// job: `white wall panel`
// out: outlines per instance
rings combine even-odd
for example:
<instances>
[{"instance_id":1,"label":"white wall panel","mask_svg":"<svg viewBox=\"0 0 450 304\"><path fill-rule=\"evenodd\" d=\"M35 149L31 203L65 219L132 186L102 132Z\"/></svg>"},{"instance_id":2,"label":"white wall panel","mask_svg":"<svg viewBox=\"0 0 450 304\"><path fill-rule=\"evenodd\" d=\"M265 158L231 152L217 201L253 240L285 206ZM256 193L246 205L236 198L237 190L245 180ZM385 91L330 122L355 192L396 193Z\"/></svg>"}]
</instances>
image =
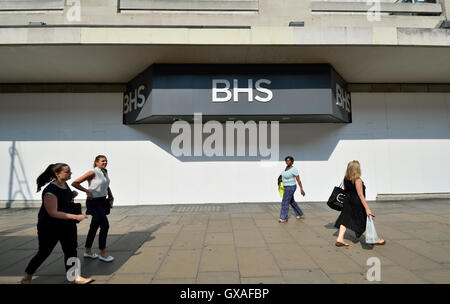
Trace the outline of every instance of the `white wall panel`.
<instances>
[{"instance_id":1,"label":"white wall panel","mask_svg":"<svg viewBox=\"0 0 450 304\"><path fill-rule=\"evenodd\" d=\"M280 161L272 167L263 167L260 162L241 158L176 158L170 152L171 135L169 125L146 125L130 126L122 125L121 106L121 94L0 94L0 201L11 199L40 199L40 193L36 193L35 182L37 176L49 163L63 161L71 165L74 179L92 167L93 158L98 154L108 155L111 184L118 205L187 203L267 202L280 200L276 186L276 179L284 166L283 158L287 155L294 155L307 195L304 199L296 192L296 199L303 201L323 201L327 199L333 186L339 184L349 160L358 159L362 165L363 178L367 186L368 200L374 200L377 194L416 193L433 193L450 192L450 93L352 93L353 124L280 124ZM14 144L17 152L13 158L9 151ZM11 175L11 160L15 169Z\"/></svg>"}]
</instances>

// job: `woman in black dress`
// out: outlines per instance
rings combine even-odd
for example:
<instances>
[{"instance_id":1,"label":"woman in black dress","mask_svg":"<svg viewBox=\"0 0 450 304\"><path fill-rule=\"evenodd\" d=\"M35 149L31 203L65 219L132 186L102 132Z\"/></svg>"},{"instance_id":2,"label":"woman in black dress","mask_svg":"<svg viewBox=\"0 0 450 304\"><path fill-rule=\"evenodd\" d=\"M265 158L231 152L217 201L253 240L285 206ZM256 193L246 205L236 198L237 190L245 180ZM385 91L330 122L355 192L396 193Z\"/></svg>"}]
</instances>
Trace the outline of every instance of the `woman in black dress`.
<instances>
[{"instance_id":1,"label":"woman in black dress","mask_svg":"<svg viewBox=\"0 0 450 304\"><path fill-rule=\"evenodd\" d=\"M370 209L365 199L365 186L360 177L361 175L360 163L355 160L348 164L346 173L344 179L344 187L347 199L345 201L343 209L334 226L339 229L339 234L335 245L339 247L345 246L349 246L349 244L344 242L344 235L347 228L353 230L355 233L357 238L359 239L366 229L367 216L376 217ZM383 245L386 240L381 239L373 245Z\"/></svg>"},{"instance_id":2,"label":"woman in black dress","mask_svg":"<svg viewBox=\"0 0 450 304\"><path fill-rule=\"evenodd\" d=\"M43 191L42 196L42 204L39 211L37 227L39 247L37 254L31 259L25 271L25 274L21 282L23 284L28 284L32 282L32 277L35 272L51 253L58 242L60 243L64 254L64 264L67 272L71 269L71 265L67 265L67 261L71 258L77 258L77 231L76 222L80 222L88 217L85 215L72 213L71 204L76 192L71 190L67 183L70 178L72 173L70 168L67 164L61 163L57 163L48 166L46 170L37 179L37 190L40 191L43 186L48 184ZM75 273L73 284L86 284L92 282L91 278L87 279L80 276Z\"/></svg>"}]
</instances>

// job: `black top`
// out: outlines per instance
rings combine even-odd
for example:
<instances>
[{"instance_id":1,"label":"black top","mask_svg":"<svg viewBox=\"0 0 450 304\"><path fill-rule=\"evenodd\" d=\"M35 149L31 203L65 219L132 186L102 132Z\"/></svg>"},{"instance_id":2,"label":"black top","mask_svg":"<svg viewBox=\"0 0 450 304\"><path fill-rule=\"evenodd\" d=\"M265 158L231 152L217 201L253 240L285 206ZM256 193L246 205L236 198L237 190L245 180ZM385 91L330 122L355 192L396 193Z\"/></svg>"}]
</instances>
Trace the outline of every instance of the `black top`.
<instances>
[{"instance_id":1,"label":"black top","mask_svg":"<svg viewBox=\"0 0 450 304\"><path fill-rule=\"evenodd\" d=\"M70 204L72 203L73 197L72 191L66 183L66 189L61 188L52 182L46 186L42 193L42 204L38 216L38 228L57 228L68 224L72 222L71 220L56 219L50 216L46 210L44 204L44 196L48 193L53 194L57 199L57 210L66 213L70 213Z\"/></svg>"},{"instance_id":2,"label":"black top","mask_svg":"<svg viewBox=\"0 0 450 304\"><path fill-rule=\"evenodd\" d=\"M346 192L352 192L357 194L356 185L350 180L344 179L344 188ZM363 193L365 198L366 194L365 191L366 189L364 182L362 182L363 188Z\"/></svg>"}]
</instances>

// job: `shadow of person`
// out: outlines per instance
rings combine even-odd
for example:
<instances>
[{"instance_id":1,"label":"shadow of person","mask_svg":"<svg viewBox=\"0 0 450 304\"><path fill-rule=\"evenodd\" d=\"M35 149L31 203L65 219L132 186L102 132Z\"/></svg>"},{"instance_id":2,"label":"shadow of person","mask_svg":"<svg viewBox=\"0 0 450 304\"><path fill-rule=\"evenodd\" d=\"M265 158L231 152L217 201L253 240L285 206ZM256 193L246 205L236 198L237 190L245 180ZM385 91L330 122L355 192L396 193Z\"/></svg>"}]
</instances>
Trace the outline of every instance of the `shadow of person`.
<instances>
[{"instance_id":1,"label":"shadow of person","mask_svg":"<svg viewBox=\"0 0 450 304\"><path fill-rule=\"evenodd\" d=\"M344 240L346 240L350 241L354 244L360 242L363 249L367 250L371 250L374 246L370 244L365 243L365 240L363 236L362 236L358 238L355 233L351 229L347 229L344 235ZM339 229L334 226L334 223L329 223L325 225L324 224L324 228L329 229L336 229L336 230L333 234L336 238L339 234Z\"/></svg>"},{"instance_id":2,"label":"shadow of person","mask_svg":"<svg viewBox=\"0 0 450 304\"><path fill-rule=\"evenodd\" d=\"M167 221L150 226L145 229L130 232L122 234L114 234L108 235L108 238L114 240L108 248L108 252L115 257L114 262L106 263L96 259L83 258L84 244L82 241L86 236L85 234L78 234L78 244L80 245L77 250L80 261L80 275L86 278L90 277L95 280L103 282L103 278L109 277L117 271L131 258L141 254L139 250L145 242L151 242L154 238L153 233L171 223ZM12 258L0 260L0 276L17 277L17 283L20 283L20 279L24 275L24 271L31 258L37 253L37 236L9 236L8 234L20 229L30 228L28 224L13 228L0 233L0 243L11 246L6 246L1 249L7 251L12 250L23 257L15 262L11 260ZM61 249L61 245L58 244L44 263L38 269L34 275L32 284L70 284L64 266L64 256ZM20 250L14 250L12 245L21 247Z\"/></svg>"},{"instance_id":3,"label":"shadow of person","mask_svg":"<svg viewBox=\"0 0 450 304\"><path fill-rule=\"evenodd\" d=\"M334 226L335 224L336 223L332 222L330 223L329 223L323 226L327 229L338 229Z\"/></svg>"},{"instance_id":4,"label":"shadow of person","mask_svg":"<svg viewBox=\"0 0 450 304\"><path fill-rule=\"evenodd\" d=\"M154 233L163 227L169 224L169 222L162 222L141 230L128 232L120 237L108 247L108 252L115 258L113 262L107 263L94 259L83 259L82 264L82 270L83 276L87 276L95 278L97 276L109 276L117 271L133 257L141 255L140 248L141 250L143 244L150 242L155 238L152 234Z\"/></svg>"}]
</instances>

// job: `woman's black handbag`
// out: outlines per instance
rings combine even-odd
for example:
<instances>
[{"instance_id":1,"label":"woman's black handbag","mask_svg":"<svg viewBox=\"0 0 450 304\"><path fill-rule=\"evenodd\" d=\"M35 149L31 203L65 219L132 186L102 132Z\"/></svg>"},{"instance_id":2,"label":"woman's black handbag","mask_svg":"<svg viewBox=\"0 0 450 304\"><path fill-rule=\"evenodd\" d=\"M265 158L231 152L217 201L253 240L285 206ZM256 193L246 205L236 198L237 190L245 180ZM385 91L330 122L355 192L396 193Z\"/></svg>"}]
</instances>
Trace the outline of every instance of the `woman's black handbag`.
<instances>
[{"instance_id":1,"label":"woman's black handbag","mask_svg":"<svg viewBox=\"0 0 450 304\"><path fill-rule=\"evenodd\" d=\"M111 200L110 198L106 198L105 200L104 207L106 216L107 215L111 214L110 213L111 205Z\"/></svg>"},{"instance_id":2,"label":"woman's black handbag","mask_svg":"<svg viewBox=\"0 0 450 304\"><path fill-rule=\"evenodd\" d=\"M346 199L345 190L340 187L334 187L333 191L328 200L327 204L330 208L338 211L342 211L345 200Z\"/></svg>"}]
</instances>

